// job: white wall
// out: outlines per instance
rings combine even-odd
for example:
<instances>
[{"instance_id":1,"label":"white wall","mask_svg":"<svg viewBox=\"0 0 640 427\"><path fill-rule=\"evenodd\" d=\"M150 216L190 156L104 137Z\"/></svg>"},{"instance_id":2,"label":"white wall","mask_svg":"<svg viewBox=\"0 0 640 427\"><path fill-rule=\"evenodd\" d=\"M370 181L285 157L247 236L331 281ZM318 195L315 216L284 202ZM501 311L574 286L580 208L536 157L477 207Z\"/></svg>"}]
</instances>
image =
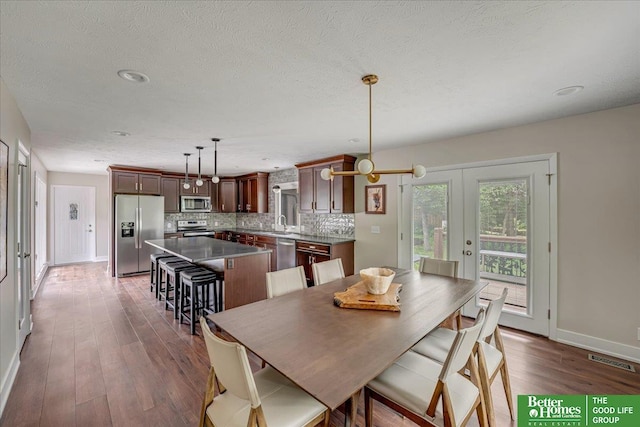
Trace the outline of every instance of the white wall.
<instances>
[{"instance_id":1,"label":"white wall","mask_svg":"<svg viewBox=\"0 0 640 427\"><path fill-rule=\"evenodd\" d=\"M15 231L16 227L16 162L19 139L28 149L30 145L30 129L12 96L0 77L0 139L9 146L8 227L7 243L8 273L6 277L0 284L0 416L4 408L19 365L18 330L17 298L16 257L17 252Z\"/></svg>"},{"instance_id":2,"label":"white wall","mask_svg":"<svg viewBox=\"0 0 640 427\"><path fill-rule=\"evenodd\" d=\"M584 345L589 342L595 346L608 346L629 357L640 358L640 346L637 340L637 329L640 324L640 104L435 142L407 148L377 152L373 156L378 168L407 168L413 163L431 167L558 152L558 334ZM374 265L397 265L397 247L392 242L397 241L397 176L383 176L380 183L387 183L387 215L366 215L362 213L364 179L359 177L356 184L356 199L358 211L356 218L356 269ZM370 225L381 225L381 234L370 234Z\"/></svg>"},{"instance_id":3,"label":"white wall","mask_svg":"<svg viewBox=\"0 0 640 427\"><path fill-rule=\"evenodd\" d=\"M52 186L57 185L64 185L87 186L95 188L96 206L95 205L96 219L96 259L106 261L108 257L109 241L109 213L110 209L109 200L109 179L108 175L97 175L56 172L48 172L47 181L48 189L49 211L52 212L53 206L53 199ZM49 264L53 266L54 248L54 229L51 222L53 219L51 213L48 217L48 230L49 234L48 245Z\"/></svg>"}]
</instances>

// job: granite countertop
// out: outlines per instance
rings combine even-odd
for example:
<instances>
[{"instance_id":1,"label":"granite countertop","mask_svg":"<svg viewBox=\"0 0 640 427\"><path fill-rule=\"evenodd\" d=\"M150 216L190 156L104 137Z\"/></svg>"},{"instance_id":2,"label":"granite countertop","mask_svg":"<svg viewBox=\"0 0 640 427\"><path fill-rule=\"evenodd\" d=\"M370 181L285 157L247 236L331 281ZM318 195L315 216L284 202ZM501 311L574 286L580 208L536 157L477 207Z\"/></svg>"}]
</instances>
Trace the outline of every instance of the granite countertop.
<instances>
[{"instance_id":1,"label":"granite countertop","mask_svg":"<svg viewBox=\"0 0 640 427\"><path fill-rule=\"evenodd\" d=\"M258 254L258 253L271 252L271 250L222 240L214 239L203 236L198 237L176 238L164 239L146 240L145 243L191 262L195 263L212 260L239 257Z\"/></svg>"},{"instance_id":2,"label":"granite countertop","mask_svg":"<svg viewBox=\"0 0 640 427\"><path fill-rule=\"evenodd\" d=\"M341 238L337 237L323 236L307 235L296 233L289 233L270 231L239 228L219 228L214 231L228 231L259 235L296 240L306 241L331 245L352 242L356 239L347 237Z\"/></svg>"}]
</instances>

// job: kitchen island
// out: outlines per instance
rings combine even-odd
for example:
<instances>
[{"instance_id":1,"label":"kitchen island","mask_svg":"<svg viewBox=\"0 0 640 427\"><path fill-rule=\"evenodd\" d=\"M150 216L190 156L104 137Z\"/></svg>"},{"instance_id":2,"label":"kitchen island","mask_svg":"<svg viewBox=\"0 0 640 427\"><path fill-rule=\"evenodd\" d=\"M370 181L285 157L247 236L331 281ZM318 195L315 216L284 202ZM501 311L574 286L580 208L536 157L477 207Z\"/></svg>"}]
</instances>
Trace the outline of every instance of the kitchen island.
<instances>
[{"instance_id":1,"label":"kitchen island","mask_svg":"<svg viewBox=\"0 0 640 427\"><path fill-rule=\"evenodd\" d=\"M271 250L257 247L249 246L207 237L190 237L149 240L144 242L149 245L190 262L224 273L224 297L223 304L225 310L261 300L266 299L266 273L270 271L271 259Z\"/></svg>"}]
</instances>

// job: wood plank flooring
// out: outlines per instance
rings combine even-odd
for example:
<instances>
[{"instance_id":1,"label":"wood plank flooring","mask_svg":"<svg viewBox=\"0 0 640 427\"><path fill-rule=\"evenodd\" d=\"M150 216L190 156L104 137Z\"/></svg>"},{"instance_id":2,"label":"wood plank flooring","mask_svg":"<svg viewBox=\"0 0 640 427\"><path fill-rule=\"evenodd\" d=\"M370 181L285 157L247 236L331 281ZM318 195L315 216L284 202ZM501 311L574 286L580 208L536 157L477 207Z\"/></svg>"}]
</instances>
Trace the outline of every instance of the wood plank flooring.
<instances>
[{"instance_id":1,"label":"wood plank flooring","mask_svg":"<svg viewBox=\"0 0 640 427\"><path fill-rule=\"evenodd\" d=\"M21 366L0 422L0 426L170 426L196 426L208 371L208 359L204 343L200 336L190 336L187 325L180 325L149 292L148 276L119 279L109 277L104 262L51 268L32 306L34 329L21 352ZM503 329L514 397L520 394L640 394L640 375L586 360L588 352L524 333ZM375 404L374 425L379 426L411 426L415 425L382 405ZM498 423L502 426L516 426L515 421L510 421L501 383L497 379L493 388ZM342 426L342 412L334 411L331 426ZM357 426L364 426L362 401L358 410ZM251 360L253 369L260 368L256 357ZM478 425L474 416L468 425Z\"/></svg>"}]
</instances>

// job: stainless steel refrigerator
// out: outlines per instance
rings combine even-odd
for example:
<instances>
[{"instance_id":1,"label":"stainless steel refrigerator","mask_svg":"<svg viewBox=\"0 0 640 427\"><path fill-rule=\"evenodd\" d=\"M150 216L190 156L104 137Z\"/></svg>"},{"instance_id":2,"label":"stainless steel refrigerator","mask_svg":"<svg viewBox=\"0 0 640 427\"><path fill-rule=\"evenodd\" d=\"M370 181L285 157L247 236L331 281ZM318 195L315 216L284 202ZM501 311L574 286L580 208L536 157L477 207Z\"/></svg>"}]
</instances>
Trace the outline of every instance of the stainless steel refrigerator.
<instances>
[{"instance_id":1,"label":"stainless steel refrigerator","mask_svg":"<svg viewBox=\"0 0 640 427\"><path fill-rule=\"evenodd\" d=\"M117 195L115 206L115 248L116 276L122 276L148 272L150 267L150 255L161 251L146 244L144 240L164 238L164 196Z\"/></svg>"}]
</instances>

